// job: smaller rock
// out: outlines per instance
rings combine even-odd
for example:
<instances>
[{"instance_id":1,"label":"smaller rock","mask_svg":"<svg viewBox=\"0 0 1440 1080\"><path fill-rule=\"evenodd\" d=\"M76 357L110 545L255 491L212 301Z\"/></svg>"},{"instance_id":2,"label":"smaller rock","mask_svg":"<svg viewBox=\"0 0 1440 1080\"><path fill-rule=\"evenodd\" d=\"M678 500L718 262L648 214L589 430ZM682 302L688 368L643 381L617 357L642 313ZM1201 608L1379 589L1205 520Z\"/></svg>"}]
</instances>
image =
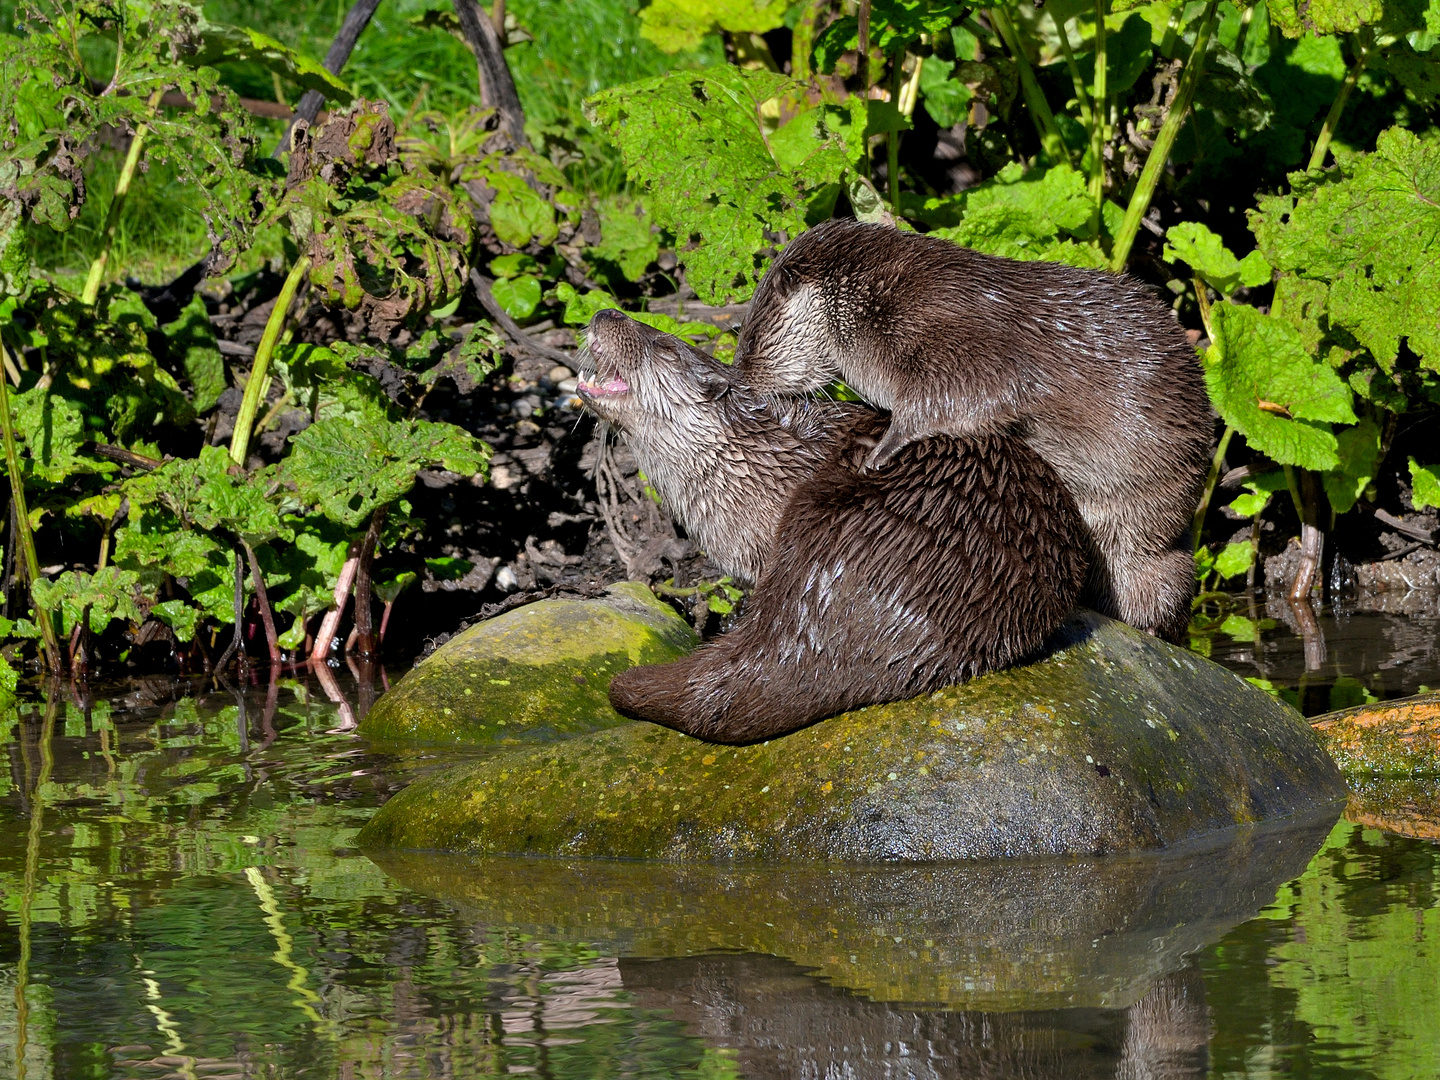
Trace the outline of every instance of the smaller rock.
<instances>
[{"instance_id":1,"label":"smaller rock","mask_svg":"<svg viewBox=\"0 0 1440 1080\"><path fill-rule=\"evenodd\" d=\"M1432 692L1408 698L1358 706L1326 714L1312 719L1312 725L1339 766L1346 773L1393 777L1428 775L1440 775L1440 692Z\"/></svg>"},{"instance_id":2,"label":"smaller rock","mask_svg":"<svg viewBox=\"0 0 1440 1080\"><path fill-rule=\"evenodd\" d=\"M592 600L556 599L536 602L478 624L455 636L395 684L361 721L360 734L377 739L477 745L543 740L587 732L626 723L608 703L607 688L613 675L632 666L676 660L699 643L690 626L642 584L629 582L609 587L604 598ZM514 572L507 566L497 574L497 581Z\"/></svg>"},{"instance_id":3,"label":"smaller rock","mask_svg":"<svg viewBox=\"0 0 1440 1080\"><path fill-rule=\"evenodd\" d=\"M553 385L560 386L566 381L574 378L575 374L570 368L563 365L557 365L550 370L548 374L548 379Z\"/></svg>"}]
</instances>

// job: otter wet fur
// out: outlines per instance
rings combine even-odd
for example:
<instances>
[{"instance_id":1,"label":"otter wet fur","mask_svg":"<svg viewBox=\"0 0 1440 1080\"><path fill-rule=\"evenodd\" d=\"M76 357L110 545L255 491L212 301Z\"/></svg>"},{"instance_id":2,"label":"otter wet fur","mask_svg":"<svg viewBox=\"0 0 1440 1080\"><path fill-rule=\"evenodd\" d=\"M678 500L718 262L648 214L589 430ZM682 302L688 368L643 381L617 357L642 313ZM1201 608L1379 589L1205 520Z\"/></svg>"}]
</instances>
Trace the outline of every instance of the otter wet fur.
<instances>
[{"instance_id":1,"label":"otter wet fur","mask_svg":"<svg viewBox=\"0 0 1440 1080\"><path fill-rule=\"evenodd\" d=\"M891 428L867 460L867 468L883 470L903 445L930 435L977 436L1013 432L1054 469L1074 496L1092 538L1091 571L1083 599L1092 607L1173 641L1186 630L1194 588L1190 527L1214 445L1214 421L1198 360L1169 308L1127 276L1045 262L1021 262L977 253L941 239L850 220L831 220L803 233L778 255L756 292L736 350L735 367L753 390L773 394L809 393L840 377L870 403L892 411Z\"/></svg>"},{"instance_id":2,"label":"otter wet fur","mask_svg":"<svg viewBox=\"0 0 1440 1080\"><path fill-rule=\"evenodd\" d=\"M746 743L771 738L856 707L917 696L1033 656L1071 611L1086 573L1084 527L1073 501L1048 466L1019 440L1005 434L924 439L904 446L881 473L866 472L863 462L887 430L887 418L863 407L814 399L775 402L746 388L727 367L684 342L612 312L599 312L590 325L588 351L596 372L580 381L580 395L597 414L621 429L664 503L725 569L750 575L756 584L734 629L680 661L624 671L610 683L610 701L620 712L715 742Z\"/></svg>"}]
</instances>

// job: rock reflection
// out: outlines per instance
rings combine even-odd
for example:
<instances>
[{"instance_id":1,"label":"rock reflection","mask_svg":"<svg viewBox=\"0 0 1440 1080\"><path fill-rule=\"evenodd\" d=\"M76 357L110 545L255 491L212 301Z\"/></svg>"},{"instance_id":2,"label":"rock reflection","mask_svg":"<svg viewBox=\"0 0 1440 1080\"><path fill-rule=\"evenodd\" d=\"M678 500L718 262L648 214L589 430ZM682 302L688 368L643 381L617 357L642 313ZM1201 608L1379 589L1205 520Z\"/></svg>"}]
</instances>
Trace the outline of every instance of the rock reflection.
<instances>
[{"instance_id":1,"label":"rock reflection","mask_svg":"<svg viewBox=\"0 0 1440 1080\"><path fill-rule=\"evenodd\" d=\"M1201 974L1192 966L1159 978L1142 998L1125 1010L1081 1009L1000 1013L911 1009L863 999L810 976L789 962L764 956L713 956L655 961L625 960L619 964L625 987L643 1009L665 1010L713 1047L733 1053L738 1075L755 1080L893 1080L939 1080L958 1077L976 1080L1092 1080L1189 1080L1207 1075L1210 1022Z\"/></svg>"}]
</instances>

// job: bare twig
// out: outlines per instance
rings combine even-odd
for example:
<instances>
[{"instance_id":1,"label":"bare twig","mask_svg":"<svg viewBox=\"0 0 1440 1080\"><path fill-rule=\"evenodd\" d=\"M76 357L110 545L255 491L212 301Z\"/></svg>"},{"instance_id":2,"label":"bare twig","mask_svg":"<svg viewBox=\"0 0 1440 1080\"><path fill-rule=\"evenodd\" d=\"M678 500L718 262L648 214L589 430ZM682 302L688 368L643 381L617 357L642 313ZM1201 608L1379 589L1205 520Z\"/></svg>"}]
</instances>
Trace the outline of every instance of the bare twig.
<instances>
[{"instance_id":1,"label":"bare twig","mask_svg":"<svg viewBox=\"0 0 1440 1080\"><path fill-rule=\"evenodd\" d=\"M513 79L504 57L503 44L493 22L488 18L475 0L452 0L463 35L477 58L482 104L496 110L502 130L521 146L530 146L524 131L524 114Z\"/></svg>"},{"instance_id":2,"label":"bare twig","mask_svg":"<svg viewBox=\"0 0 1440 1080\"><path fill-rule=\"evenodd\" d=\"M1431 530L1407 523L1384 510L1377 507L1372 512L1374 517L1394 531L1418 541L1424 545L1437 546L1437 535L1435 530Z\"/></svg>"},{"instance_id":3,"label":"bare twig","mask_svg":"<svg viewBox=\"0 0 1440 1080\"><path fill-rule=\"evenodd\" d=\"M124 448L101 443L90 444L89 450L96 456L148 471L158 468L166 462L161 459L157 459L136 453Z\"/></svg>"},{"instance_id":4,"label":"bare twig","mask_svg":"<svg viewBox=\"0 0 1440 1080\"><path fill-rule=\"evenodd\" d=\"M372 659L377 652L373 627L371 569L374 555L386 516L387 508L381 505L373 514L361 547L355 582L355 609L354 613L355 635L358 641L358 652L361 658L367 660Z\"/></svg>"},{"instance_id":5,"label":"bare twig","mask_svg":"<svg viewBox=\"0 0 1440 1080\"><path fill-rule=\"evenodd\" d=\"M216 669L223 672L233 654L239 649L243 658L244 591L243 586L245 569L240 550L235 550L234 555L234 608L235 630L230 642L215 664Z\"/></svg>"},{"instance_id":6,"label":"bare twig","mask_svg":"<svg viewBox=\"0 0 1440 1080\"><path fill-rule=\"evenodd\" d=\"M278 637L263 575L253 548L247 543L241 541L250 568L253 587L266 637L267 646L272 667L280 665L282 661L282 655L278 643Z\"/></svg>"},{"instance_id":7,"label":"bare twig","mask_svg":"<svg viewBox=\"0 0 1440 1080\"><path fill-rule=\"evenodd\" d=\"M575 363L575 357L571 354L544 345L529 338L494 298L491 280L485 277L476 269L471 269L470 279L478 299L506 336L516 347L533 355L552 360L559 364L571 366Z\"/></svg>"},{"instance_id":8,"label":"bare twig","mask_svg":"<svg viewBox=\"0 0 1440 1080\"><path fill-rule=\"evenodd\" d=\"M338 75L347 61L360 35L368 24L379 4L379 0L357 0L346 14L339 31L326 55L324 66L332 75ZM301 98L290 121L273 154L276 159L289 150L292 133L296 123L302 119L312 125L317 119L325 96L316 90L309 90Z\"/></svg>"}]
</instances>

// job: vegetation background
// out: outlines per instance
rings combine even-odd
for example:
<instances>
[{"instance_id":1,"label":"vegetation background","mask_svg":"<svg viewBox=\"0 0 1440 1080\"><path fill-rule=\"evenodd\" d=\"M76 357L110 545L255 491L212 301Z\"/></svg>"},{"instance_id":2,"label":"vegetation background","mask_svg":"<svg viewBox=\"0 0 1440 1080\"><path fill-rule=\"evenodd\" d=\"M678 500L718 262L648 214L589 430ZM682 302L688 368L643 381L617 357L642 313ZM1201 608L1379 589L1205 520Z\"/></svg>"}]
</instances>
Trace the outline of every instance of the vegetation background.
<instances>
[{"instance_id":1,"label":"vegetation background","mask_svg":"<svg viewBox=\"0 0 1440 1080\"><path fill-rule=\"evenodd\" d=\"M498 11L431 0L385 0L336 75L320 65L350 5L106 0L1 4L0 263L11 491L3 630L13 665L212 668L241 655L377 655L393 605L404 624L407 587L452 599L413 624L434 634L513 592L637 575L716 624L740 593L707 573L646 500L644 479L578 421L568 389L575 327L614 304L726 354L754 283L786 240L831 213L895 222L1002 255L1129 271L1166 292L1197 345L1217 412L1218 453L1196 522L1198 598L1193 644L1259 635L1266 622L1227 590L1243 581L1284 597L1302 633L1321 594L1403 578L1439 582L1440 222L1440 8L1423 0L1213 2L1081 0L983 7L932 0L511 1ZM520 109L477 75L476 11L494 28ZM290 111L308 89L333 110L278 153Z\"/></svg>"}]
</instances>

